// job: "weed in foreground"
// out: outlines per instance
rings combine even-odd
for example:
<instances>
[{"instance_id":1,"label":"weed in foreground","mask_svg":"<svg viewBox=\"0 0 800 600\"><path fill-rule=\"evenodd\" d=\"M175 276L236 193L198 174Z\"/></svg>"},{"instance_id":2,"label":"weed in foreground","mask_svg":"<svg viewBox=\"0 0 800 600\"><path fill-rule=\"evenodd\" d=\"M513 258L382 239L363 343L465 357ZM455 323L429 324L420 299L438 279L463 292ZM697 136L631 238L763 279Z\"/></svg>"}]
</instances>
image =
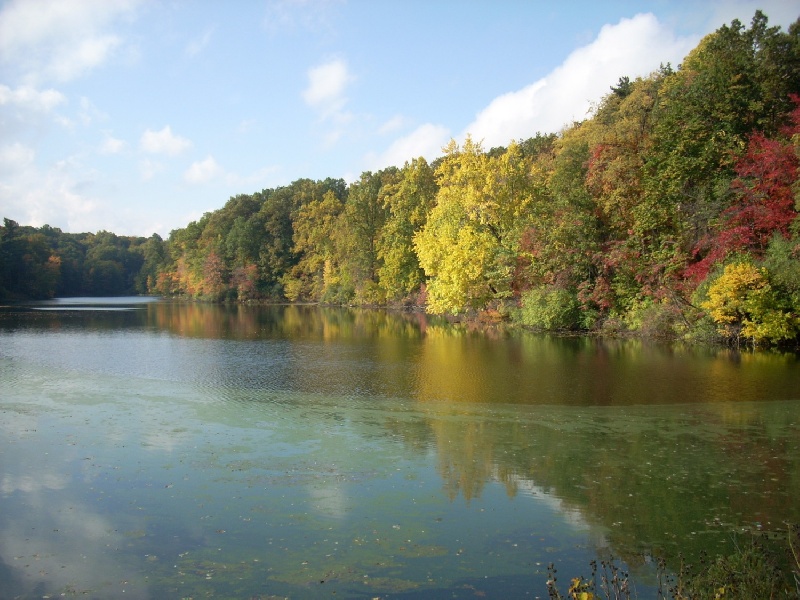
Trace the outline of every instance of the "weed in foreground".
<instances>
[{"instance_id":1,"label":"weed in foreground","mask_svg":"<svg viewBox=\"0 0 800 600\"><path fill-rule=\"evenodd\" d=\"M553 564L549 565L547 586L549 600L595 600L603 598L607 600L631 600L631 583L628 573L620 568L612 557L609 561L601 561L599 569L596 561L590 562L592 573L589 579L581 577L573 578L567 591L567 596L562 595L557 586L556 570Z\"/></svg>"},{"instance_id":2,"label":"weed in foreground","mask_svg":"<svg viewBox=\"0 0 800 600\"><path fill-rule=\"evenodd\" d=\"M787 531L788 570L779 568L777 559L756 537L744 545L737 545L732 554L711 559L703 555L696 567L681 560L678 571L672 574L667 571L665 560L659 559L657 563L657 600L800 600L800 525L789 525ZM561 593L558 587L556 567L551 564L548 568L547 590L549 600L629 600L638 598L632 581L627 572L621 569L613 558L608 561L601 561L599 568L596 561L591 562L591 576L587 579L581 576L572 579L565 595Z\"/></svg>"}]
</instances>

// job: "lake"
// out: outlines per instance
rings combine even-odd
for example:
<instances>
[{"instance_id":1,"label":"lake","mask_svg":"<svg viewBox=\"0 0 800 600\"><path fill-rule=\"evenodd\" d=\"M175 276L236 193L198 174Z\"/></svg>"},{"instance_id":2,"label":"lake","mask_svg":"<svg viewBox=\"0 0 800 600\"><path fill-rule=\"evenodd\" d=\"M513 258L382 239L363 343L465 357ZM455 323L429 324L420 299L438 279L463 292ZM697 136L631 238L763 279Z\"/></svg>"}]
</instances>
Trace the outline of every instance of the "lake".
<instances>
[{"instance_id":1,"label":"lake","mask_svg":"<svg viewBox=\"0 0 800 600\"><path fill-rule=\"evenodd\" d=\"M795 354L738 352L621 340L552 337L495 330L480 332L423 315L307 306L216 306L131 299L70 299L0 309L0 597L5 598L399 598L547 598L548 564L556 564L562 593L573 576L589 575L589 561L613 557L632 573L639 599L655 596L656 557L677 569L679 554L693 560L702 552L726 553L756 530L780 536L786 521L800 522L800 362Z\"/></svg>"}]
</instances>

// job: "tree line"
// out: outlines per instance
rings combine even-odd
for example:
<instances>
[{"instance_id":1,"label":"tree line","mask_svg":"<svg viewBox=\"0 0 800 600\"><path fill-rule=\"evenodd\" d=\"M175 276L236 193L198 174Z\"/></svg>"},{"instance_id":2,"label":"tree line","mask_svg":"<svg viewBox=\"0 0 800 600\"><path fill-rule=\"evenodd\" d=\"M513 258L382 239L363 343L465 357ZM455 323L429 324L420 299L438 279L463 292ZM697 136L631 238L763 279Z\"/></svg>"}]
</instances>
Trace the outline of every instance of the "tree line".
<instances>
[{"instance_id":1,"label":"tree line","mask_svg":"<svg viewBox=\"0 0 800 600\"><path fill-rule=\"evenodd\" d=\"M67 290L123 290L218 301L300 301L366 305L417 305L432 313L479 314L544 329L636 331L654 335L712 334L754 343L797 343L800 332L800 161L800 18L784 32L758 10L748 28L736 20L705 37L677 69L665 64L647 77L623 78L595 105L591 117L563 129L487 150L469 136L461 145L452 140L435 161L415 158L401 167L363 173L358 181L300 179L286 186L233 197L222 208L170 233L169 238L120 238L106 232L73 236L46 227L38 229L3 226L0 250L1 287L7 293L63 293ZM20 264L37 277L13 275Z\"/></svg>"},{"instance_id":2,"label":"tree line","mask_svg":"<svg viewBox=\"0 0 800 600\"><path fill-rule=\"evenodd\" d=\"M135 295L149 293L160 269L166 264L166 245L160 236L153 234L150 238L121 236L108 232L70 234L48 225L40 227L23 226L8 218L4 218L0 231L0 299L10 300L43 299L55 297Z\"/></svg>"}]
</instances>

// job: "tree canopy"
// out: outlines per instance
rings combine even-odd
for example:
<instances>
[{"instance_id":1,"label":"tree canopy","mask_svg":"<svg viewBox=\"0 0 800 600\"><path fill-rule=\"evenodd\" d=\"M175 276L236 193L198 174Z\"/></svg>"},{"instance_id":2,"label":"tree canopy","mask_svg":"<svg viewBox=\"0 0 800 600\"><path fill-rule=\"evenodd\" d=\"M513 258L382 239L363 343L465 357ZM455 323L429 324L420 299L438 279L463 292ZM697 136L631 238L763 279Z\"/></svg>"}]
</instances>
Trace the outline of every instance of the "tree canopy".
<instances>
[{"instance_id":1,"label":"tree canopy","mask_svg":"<svg viewBox=\"0 0 800 600\"><path fill-rule=\"evenodd\" d=\"M665 64L645 78L621 75L587 120L570 124L556 134L542 134L485 151L479 140L452 141L433 163L415 157L403 166L363 173L357 181L301 179L283 187L233 197L222 208L170 233L168 240L118 237L111 233L65 234L51 227L22 227L7 218L0 233L0 294L13 298L74 294L153 293L218 301L302 301L378 305L404 303L438 313L490 312L537 328L629 330L659 335L682 335L705 327L737 341L797 343L800 308L800 182L800 19L785 31L768 25L767 17L758 10L748 27L736 20L704 38L677 69Z\"/></svg>"}]
</instances>

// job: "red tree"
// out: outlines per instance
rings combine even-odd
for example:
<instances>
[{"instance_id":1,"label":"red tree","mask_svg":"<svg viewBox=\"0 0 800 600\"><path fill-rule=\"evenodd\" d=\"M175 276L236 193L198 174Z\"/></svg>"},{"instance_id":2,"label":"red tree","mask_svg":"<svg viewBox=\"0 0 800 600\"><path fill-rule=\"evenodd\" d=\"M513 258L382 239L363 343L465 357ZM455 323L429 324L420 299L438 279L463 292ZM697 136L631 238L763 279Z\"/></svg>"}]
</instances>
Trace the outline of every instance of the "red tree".
<instances>
[{"instance_id":1,"label":"red tree","mask_svg":"<svg viewBox=\"0 0 800 600\"><path fill-rule=\"evenodd\" d=\"M800 165L791 137L800 133L800 99L794 98L797 106L791 115L791 125L785 128L786 139L769 139L760 133L753 134L749 141L747 151L736 165L736 178L730 186L736 197L734 203L721 214L721 227L716 233L701 240L694 250L696 257L705 251L705 256L687 269L687 275L699 281L705 278L712 267L733 251L747 251L758 257L762 256L775 232L788 238L790 225L797 215L794 205L793 185L797 182Z\"/></svg>"}]
</instances>

